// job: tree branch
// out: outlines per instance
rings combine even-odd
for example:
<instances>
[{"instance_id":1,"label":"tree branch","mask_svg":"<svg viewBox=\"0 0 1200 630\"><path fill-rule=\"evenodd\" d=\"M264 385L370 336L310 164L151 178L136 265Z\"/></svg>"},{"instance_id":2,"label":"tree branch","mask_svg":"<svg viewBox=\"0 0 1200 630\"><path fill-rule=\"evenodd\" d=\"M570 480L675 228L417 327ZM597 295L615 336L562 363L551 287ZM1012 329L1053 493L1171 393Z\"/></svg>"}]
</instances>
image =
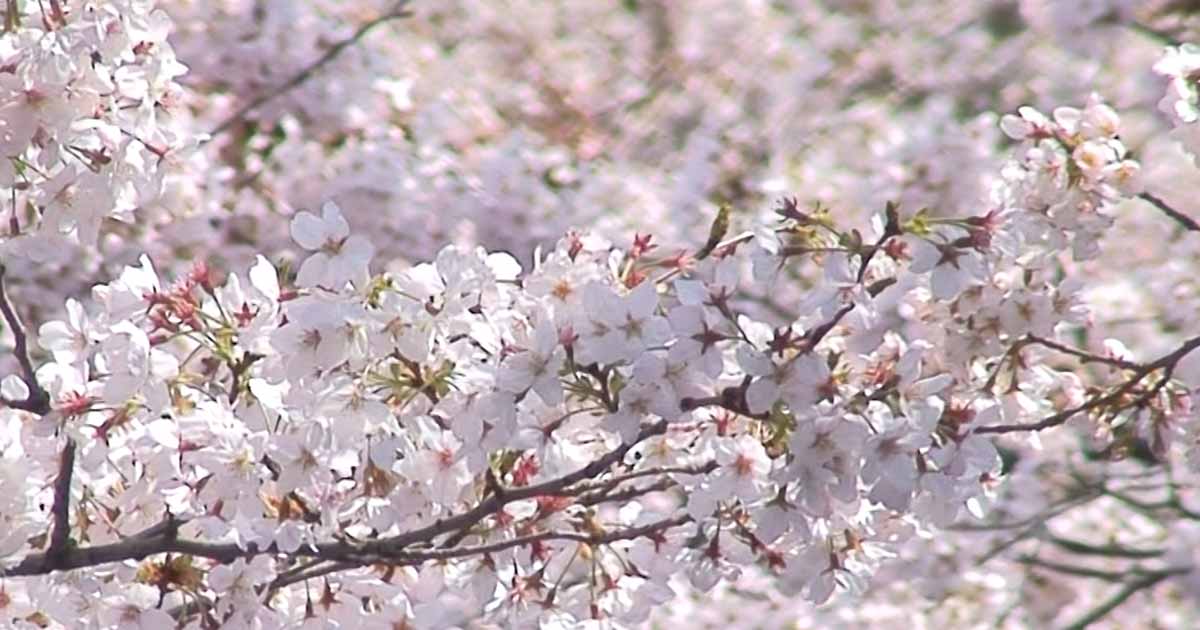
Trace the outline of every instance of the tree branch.
<instances>
[{"instance_id":1,"label":"tree branch","mask_svg":"<svg viewBox=\"0 0 1200 630\"><path fill-rule=\"evenodd\" d=\"M14 338L14 352L22 372L21 377L29 392L23 401L3 401L7 406L41 415L50 413L50 395L37 381L36 372L29 354L28 336L24 325L9 299L4 281L7 269L0 263L0 311ZM44 570L49 571L58 568L66 553L70 530L70 490L73 476L76 448L74 440L68 437L60 455L59 466L54 488L52 510L52 527L49 536L49 544L44 555Z\"/></svg>"},{"instance_id":2,"label":"tree branch","mask_svg":"<svg viewBox=\"0 0 1200 630\"><path fill-rule=\"evenodd\" d=\"M1141 192L1137 197L1150 203L1189 231L1200 231L1200 224L1189 216L1173 208L1162 199L1148 192Z\"/></svg>"},{"instance_id":3,"label":"tree branch","mask_svg":"<svg viewBox=\"0 0 1200 630\"><path fill-rule=\"evenodd\" d=\"M1035 335L1027 335L1028 343L1034 343L1079 358L1082 363L1101 363L1123 369L1134 370L1143 369L1143 365L1138 363L1117 358L1099 355L1065 345L1050 339L1043 338Z\"/></svg>"},{"instance_id":4,"label":"tree branch","mask_svg":"<svg viewBox=\"0 0 1200 630\"><path fill-rule=\"evenodd\" d=\"M429 526L390 538L369 542L364 547L364 551L377 554L419 542L431 540L438 536L471 527L484 518L495 513L508 503L548 495L561 495L564 489L578 482L596 477L621 460L633 446L650 437L665 433L667 424L664 420L655 424L645 427L633 441L624 444L575 472L541 484L507 489L502 497L492 494L467 512L445 519L440 520Z\"/></svg>"},{"instance_id":5,"label":"tree branch","mask_svg":"<svg viewBox=\"0 0 1200 630\"><path fill-rule=\"evenodd\" d=\"M70 529L70 493L76 450L74 439L67 438L60 455L58 474L55 482L52 512L53 521L49 546L45 553L45 565L47 570L57 569L65 557Z\"/></svg>"},{"instance_id":6,"label":"tree branch","mask_svg":"<svg viewBox=\"0 0 1200 630\"><path fill-rule=\"evenodd\" d=\"M5 281L6 268L0 262L0 310L8 327L12 332L14 339L14 353L21 369L21 377L29 392L24 401L15 401L3 400L4 404L12 408L24 410L39 415L44 415L50 411L50 396L37 380L36 371L32 363L29 353L27 332L19 316L16 312L7 294Z\"/></svg>"},{"instance_id":7,"label":"tree branch","mask_svg":"<svg viewBox=\"0 0 1200 630\"><path fill-rule=\"evenodd\" d=\"M484 545L375 556L364 556L354 560L324 561L319 560L280 574L266 588L269 593L292 584L342 571L373 565L404 566L420 564L433 560L443 560L487 554L550 540L569 540L591 545L601 545L623 540L631 540L684 524L692 520L690 516L683 514L672 518L664 519L642 526L623 529L599 535L591 535L574 532L564 532L548 531ZM194 612L189 605L182 605L167 612L176 619Z\"/></svg>"},{"instance_id":8,"label":"tree branch","mask_svg":"<svg viewBox=\"0 0 1200 630\"><path fill-rule=\"evenodd\" d=\"M667 466L643 469L616 476L610 479L573 490L569 495L577 495L581 492L586 492L597 497L611 491L624 482L639 478L650 476L674 474L691 475L697 475L706 474L715 470L718 466L717 461L710 461L704 464L692 466Z\"/></svg>"},{"instance_id":9,"label":"tree branch","mask_svg":"<svg viewBox=\"0 0 1200 630\"><path fill-rule=\"evenodd\" d=\"M903 234L898 213L899 206L893 202L887 202L885 210L885 224L884 231L879 237L874 246L866 250L862 256L859 269L857 273L857 283L861 284L865 277L869 264L877 252L881 249L888 239Z\"/></svg>"},{"instance_id":10,"label":"tree branch","mask_svg":"<svg viewBox=\"0 0 1200 630\"><path fill-rule=\"evenodd\" d=\"M318 561L291 571L282 573L268 586L268 591L274 591L299 582L346 570L362 567L363 563L344 561L330 562Z\"/></svg>"},{"instance_id":11,"label":"tree branch","mask_svg":"<svg viewBox=\"0 0 1200 630\"><path fill-rule=\"evenodd\" d=\"M1146 559L1151 559L1159 557L1165 554L1167 550L1159 549L1137 549L1121 546L1114 543L1103 546L1099 546L1073 540L1062 538L1052 535L1048 535L1043 538L1053 544L1067 551L1078 554L1115 558Z\"/></svg>"},{"instance_id":12,"label":"tree branch","mask_svg":"<svg viewBox=\"0 0 1200 630\"><path fill-rule=\"evenodd\" d=\"M335 59L348 48L354 45L378 26L392 20L412 16L411 12L405 9L410 0L400 0L394 7L385 13L361 25L351 36L334 44L323 55L278 86L261 94L225 119L210 132L207 142L241 120L251 112L272 100L294 89L312 77L321 69Z\"/></svg>"},{"instance_id":13,"label":"tree branch","mask_svg":"<svg viewBox=\"0 0 1200 630\"><path fill-rule=\"evenodd\" d=\"M369 558L395 558L403 556L405 548L417 543L428 543L440 536L468 528L501 509L507 503L548 495L561 495L565 489L579 482L596 477L621 460L635 445L648 438L666 432L667 422L661 421L642 429L637 438L620 446L575 472L535 485L507 489L502 496L492 494L470 510L421 528L392 537L365 542L329 541L301 547L290 555L315 558L354 565L370 563ZM20 563L6 570L0 569L0 577L42 575L55 570L69 570L128 560L141 560L149 556L165 553L176 553L208 558L221 563L231 562L238 558L281 553L274 543L263 548L253 543L244 548L232 543L214 543L176 538L176 527L164 527L160 524L116 543L58 550L53 554L48 552L29 554ZM579 487L575 492L584 492L595 487L589 485Z\"/></svg>"},{"instance_id":14,"label":"tree branch","mask_svg":"<svg viewBox=\"0 0 1200 630\"><path fill-rule=\"evenodd\" d=\"M1021 564L1044 569L1067 575L1101 580L1112 583L1121 583L1125 581L1125 573L1118 571L1107 571L1086 567L1071 565L1042 559L1035 556L1021 556L1015 560Z\"/></svg>"},{"instance_id":15,"label":"tree branch","mask_svg":"<svg viewBox=\"0 0 1200 630\"><path fill-rule=\"evenodd\" d=\"M630 540L666 529L684 524L692 520L690 516L684 514L670 518L661 520L647 525L617 530L600 535L586 534L575 532L553 531L542 532L488 544L445 549L422 550L382 556L380 561L387 562L395 558L405 563L446 560L493 553L538 542L552 540L567 540L594 545L606 544L621 540Z\"/></svg>"},{"instance_id":16,"label":"tree branch","mask_svg":"<svg viewBox=\"0 0 1200 630\"><path fill-rule=\"evenodd\" d=\"M1038 422L1027 424L996 425L977 428L975 432L981 434L998 434L1021 431L1036 431L1060 425L1064 423L1076 414L1081 413L1116 402L1140 383L1151 373L1162 368L1170 372L1182 358L1200 346L1200 337L1195 337L1188 340L1174 351L1152 362L1143 365L1135 371L1135 375L1109 394L1092 399L1070 409L1049 416ZM1161 380L1157 387L1166 384Z\"/></svg>"},{"instance_id":17,"label":"tree branch","mask_svg":"<svg viewBox=\"0 0 1200 630\"><path fill-rule=\"evenodd\" d=\"M1182 572L1181 570L1165 570L1147 574L1143 577L1128 584L1110 598L1073 623L1065 627L1065 630L1082 630L1093 623L1097 622L1110 612L1114 610L1139 591L1153 586L1171 575Z\"/></svg>"},{"instance_id":18,"label":"tree branch","mask_svg":"<svg viewBox=\"0 0 1200 630\"><path fill-rule=\"evenodd\" d=\"M617 492L600 492L581 495L575 503L583 506L589 506L604 503L622 503L650 493L663 491L673 488L679 485L674 480L665 477L646 486L628 488Z\"/></svg>"}]
</instances>

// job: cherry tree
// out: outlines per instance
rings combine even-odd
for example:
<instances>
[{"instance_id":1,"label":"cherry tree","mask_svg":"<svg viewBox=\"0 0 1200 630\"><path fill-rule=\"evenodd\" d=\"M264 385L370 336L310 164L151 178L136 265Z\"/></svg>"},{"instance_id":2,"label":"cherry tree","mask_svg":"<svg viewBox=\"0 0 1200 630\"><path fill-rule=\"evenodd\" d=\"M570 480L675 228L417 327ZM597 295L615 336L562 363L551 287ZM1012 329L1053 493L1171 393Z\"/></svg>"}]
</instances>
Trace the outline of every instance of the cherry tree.
<instances>
[{"instance_id":1,"label":"cherry tree","mask_svg":"<svg viewBox=\"0 0 1200 630\"><path fill-rule=\"evenodd\" d=\"M675 622L868 627L916 618L921 627L1135 626L1190 627L1200 615L1200 539L1199 308L1200 199L1200 47L1186 42L1198 15L1171 2L977 2L879 3L841 7L765 2L457 3L7 1L0 43L0 191L7 207L0 243L0 303L6 351L0 389L0 626L23 628L263 628L638 627Z\"/></svg>"}]
</instances>

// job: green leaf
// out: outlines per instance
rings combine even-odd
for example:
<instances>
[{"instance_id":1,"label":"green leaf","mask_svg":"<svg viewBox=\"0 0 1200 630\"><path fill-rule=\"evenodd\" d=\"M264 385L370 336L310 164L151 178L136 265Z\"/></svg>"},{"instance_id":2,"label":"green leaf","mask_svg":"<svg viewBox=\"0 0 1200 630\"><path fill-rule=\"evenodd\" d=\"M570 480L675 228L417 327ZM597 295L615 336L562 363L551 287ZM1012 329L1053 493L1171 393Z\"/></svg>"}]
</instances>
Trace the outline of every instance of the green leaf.
<instances>
[{"instance_id":1,"label":"green leaf","mask_svg":"<svg viewBox=\"0 0 1200 630\"><path fill-rule=\"evenodd\" d=\"M723 204L720 208L717 216L711 226L708 238L704 246L696 255L696 260L702 260L708 257L722 241L727 233L730 225L730 215L731 207L727 204Z\"/></svg>"},{"instance_id":2,"label":"green leaf","mask_svg":"<svg viewBox=\"0 0 1200 630\"><path fill-rule=\"evenodd\" d=\"M6 33L16 31L20 26L20 18L23 8L23 0L7 0L5 12L5 23L4 30Z\"/></svg>"}]
</instances>

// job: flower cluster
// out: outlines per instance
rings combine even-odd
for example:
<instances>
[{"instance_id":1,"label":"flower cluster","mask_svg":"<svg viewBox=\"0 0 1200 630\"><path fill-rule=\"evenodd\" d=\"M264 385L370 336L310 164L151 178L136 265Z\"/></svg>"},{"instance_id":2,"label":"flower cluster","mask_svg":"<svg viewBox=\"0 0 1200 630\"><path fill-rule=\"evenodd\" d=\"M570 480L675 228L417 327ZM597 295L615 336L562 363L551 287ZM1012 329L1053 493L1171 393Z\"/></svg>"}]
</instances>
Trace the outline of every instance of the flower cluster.
<instances>
[{"instance_id":1,"label":"flower cluster","mask_svg":"<svg viewBox=\"0 0 1200 630\"><path fill-rule=\"evenodd\" d=\"M247 628L636 627L686 615L714 624L743 605L762 608L762 621L872 627L920 613L922 625L1010 627L1135 619L1125 601L1140 596L1180 627L1200 596L1200 507L1193 503L1200 472L1200 339L1188 314L1200 306L1198 223L1182 200L1200 183L1148 110L1159 95L1127 85L1117 63L1151 64L1146 39L1178 9L1103 1L1076 12L1041 3L932 2L904 9L884 3L841 8L703 2L687 13L662 0L562 9L542 2L499 10L483 2L420 8L401 2L154 3L147 0L8 2L0 42L0 190L11 205L0 244L0 324L12 349L0 361L0 622L19 628ZM1196 151L1196 48L1171 45L1154 69L1171 81L1162 104L1186 150ZM1071 49L1047 42L1046 32L1080 36ZM193 69L183 90L174 49ZM1108 29L1137 38L1118 52ZM1094 55L1114 68L1077 72ZM1052 107L1064 94L1083 107Z\"/></svg>"},{"instance_id":2,"label":"flower cluster","mask_svg":"<svg viewBox=\"0 0 1200 630\"><path fill-rule=\"evenodd\" d=\"M142 562L138 579L179 607L200 596L200 616L293 623L307 606L295 584L314 566L345 563L342 575L324 578L330 599L366 597L367 609L418 611L419 591L387 578L391 571L440 572L443 585L469 580L457 613L511 623L592 618L634 623L650 612L645 599L671 592L668 577L683 572L701 590L757 564L779 576L781 588L821 603L840 585L860 591L875 570L916 532L949 525L986 497L1001 468L997 450L981 432L1000 421L1023 423L1044 405L1013 406L993 397L972 368L1013 354L999 346L1053 333L1072 301L1055 284L1001 280L1013 261L991 243L1026 233L1020 218L907 219L889 205L871 243L785 201L761 233L720 240L683 266L678 257L654 258L652 236L639 237L626 253L593 236L570 234L525 272L511 256L448 247L431 263L371 276L369 244L357 243L337 205L295 217L292 236L311 253L293 280L262 259L247 274L218 283L203 263L171 285L161 279L148 259L94 292L99 309L42 326L40 342L55 355L36 375L53 399L48 414L22 423L22 441L78 449L73 473L87 490L73 526L81 543L122 546L139 540L154 552L190 555L187 585L156 558ZM828 282L809 293L812 315L777 329L739 313L729 298L739 292L739 260L773 250L780 268L810 255L823 257ZM965 345L961 356L933 354L922 328L936 325L951 339L989 331L995 343ZM9 551L10 573L30 574L57 561L22 541ZM1014 367L1010 379L1036 401L1060 380L1046 373L1038 379ZM923 312L904 329L884 325L899 302ZM977 276L946 282L948 268L976 270ZM435 568L455 558L454 571Z\"/></svg>"},{"instance_id":3,"label":"flower cluster","mask_svg":"<svg viewBox=\"0 0 1200 630\"><path fill-rule=\"evenodd\" d=\"M1167 49L1166 54L1154 66L1154 72L1169 79L1168 89L1159 104L1160 109L1170 117L1175 129L1175 135L1193 155L1200 151L1200 73L1200 47L1193 44L1185 44L1178 47Z\"/></svg>"},{"instance_id":4,"label":"flower cluster","mask_svg":"<svg viewBox=\"0 0 1200 630\"><path fill-rule=\"evenodd\" d=\"M0 186L5 198L17 196L4 236L6 250L44 258L67 237L83 245L95 245L103 219L113 218L130 222L137 208L154 205L163 186L163 178L195 139L173 121L181 103L181 88L174 80L185 72L167 40L171 20L149 2L54 2L43 8L35 3L11 3L5 15L6 32L0 49Z\"/></svg>"},{"instance_id":5,"label":"flower cluster","mask_svg":"<svg viewBox=\"0 0 1200 630\"><path fill-rule=\"evenodd\" d=\"M1025 144L1024 155L1013 167L1007 177L1020 182L1012 193L1019 196L1013 203L1043 214L1058 234L1066 227L1076 232L1077 238L1071 245L1077 259L1094 257L1098 252L1097 239L1111 223L1111 219L1099 213L1105 202L1140 192L1140 164L1128 157L1128 152L1120 139L1119 116L1094 95L1083 109L1064 107L1055 108L1051 119L1032 107L1022 107L1017 115L1006 115L999 124L1008 136ZM1055 243L1059 248L1066 243Z\"/></svg>"}]
</instances>

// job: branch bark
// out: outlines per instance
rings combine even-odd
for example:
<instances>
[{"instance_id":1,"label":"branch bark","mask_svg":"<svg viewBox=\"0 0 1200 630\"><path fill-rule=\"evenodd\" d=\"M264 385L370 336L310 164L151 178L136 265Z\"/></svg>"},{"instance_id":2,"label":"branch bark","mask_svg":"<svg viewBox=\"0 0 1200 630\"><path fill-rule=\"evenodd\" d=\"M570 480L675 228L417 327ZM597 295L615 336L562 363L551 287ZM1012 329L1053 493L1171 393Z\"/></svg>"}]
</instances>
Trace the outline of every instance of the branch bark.
<instances>
[{"instance_id":1,"label":"branch bark","mask_svg":"<svg viewBox=\"0 0 1200 630\"><path fill-rule=\"evenodd\" d=\"M46 570L54 570L63 561L67 550L70 528L70 492L76 452L76 446L73 439L67 438L60 456L58 475L55 482L52 512L53 523L50 535L50 542L45 554Z\"/></svg>"}]
</instances>

